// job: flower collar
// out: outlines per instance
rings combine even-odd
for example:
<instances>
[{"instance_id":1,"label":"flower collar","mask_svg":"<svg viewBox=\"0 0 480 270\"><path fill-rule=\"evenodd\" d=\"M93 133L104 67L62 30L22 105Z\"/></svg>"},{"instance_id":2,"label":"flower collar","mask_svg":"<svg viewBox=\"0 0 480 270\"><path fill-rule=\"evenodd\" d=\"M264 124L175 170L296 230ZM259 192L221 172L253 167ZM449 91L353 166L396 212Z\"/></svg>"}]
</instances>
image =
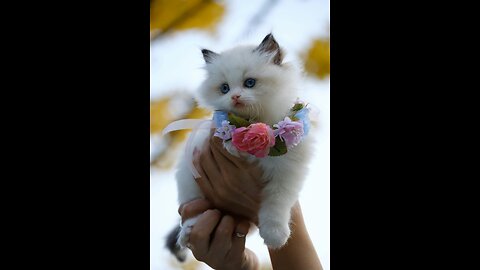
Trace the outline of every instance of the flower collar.
<instances>
[{"instance_id":1,"label":"flower collar","mask_svg":"<svg viewBox=\"0 0 480 270\"><path fill-rule=\"evenodd\" d=\"M216 126L215 136L227 141L231 140L233 145L240 151L249 153L259 158L270 156L278 156L286 154L288 150L294 147L300 143L304 136L308 134L310 127L310 122L308 114L310 110L305 103L297 100L287 116L283 120L272 126L260 122L254 123L229 112L219 111L215 111L213 119Z\"/></svg>"}]
</instances>

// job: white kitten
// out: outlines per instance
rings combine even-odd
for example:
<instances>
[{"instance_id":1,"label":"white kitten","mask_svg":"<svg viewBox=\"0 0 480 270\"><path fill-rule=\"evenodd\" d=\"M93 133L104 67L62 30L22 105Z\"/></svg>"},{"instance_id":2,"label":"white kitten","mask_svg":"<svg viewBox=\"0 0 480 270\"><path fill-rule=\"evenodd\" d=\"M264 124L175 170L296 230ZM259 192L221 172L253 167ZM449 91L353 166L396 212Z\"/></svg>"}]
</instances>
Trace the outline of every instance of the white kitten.
<instances>
[{"instance_id":1,"label":"white kitten","mask_svg":"<svg viewBox=\"0 0 480 270\"><path fill-rule=\"evenodd\" d=\"M207 78L199 89L198 98L200 105L211 109L232 112L247 119L272 125L284 119L298 96L298 92L300 73L295 67L283 62L283 53L273 36L269 33L259 46L240 46L219 54L206 50L202 50L203 55L206 62ZM290 210L297 200L305 178L313 144L312 135L304 137L300 144L289 150L287 154L280 156L268 156L264 158L257 158L247 153L249 161L258 160L260 165L264 172L264 180L266 184L262 194L262 201L259 213L259 232L266 245L272 248L278 248L284 245L290 236ZM177 174L179 202L181 204L203 196L194 179L185 158L180 164ZM188 234L197 218L193 218L184 222L178 238L178 244L183 248L188 240ZM207 137L211 136L210 131L197 133L194 142L198 149L202 149L202 145ZM229 142L224 145L231 153L238 154L235 148Z\"/></svg>"}]
</instances>

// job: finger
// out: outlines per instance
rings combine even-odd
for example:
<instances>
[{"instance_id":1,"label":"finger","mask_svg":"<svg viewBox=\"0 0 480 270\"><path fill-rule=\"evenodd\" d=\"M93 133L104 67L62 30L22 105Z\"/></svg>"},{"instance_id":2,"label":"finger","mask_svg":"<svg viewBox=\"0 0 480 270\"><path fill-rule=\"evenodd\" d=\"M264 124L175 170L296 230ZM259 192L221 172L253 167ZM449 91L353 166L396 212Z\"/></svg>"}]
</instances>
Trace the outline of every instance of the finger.
<instances>
[{"instance_id":1,"label":"finger","mask_svg":"<svg viewBox=\"0 0 480 270\"><path fill-rule=\"evenodd\" d=\"M242 158L239 158L232 155L226 150L220 138L214 137L210 142L212 152L217 164L222 164L223 168L227 167L227 169L221 170L224 174L238 169L239 168L243 170L248 172L252 179L256 180L255 183L258 188L262 188L266 184L262 181L263 177L263 171L259 165L259 161L250 162ZM225 175L222 176L226 177Z\"/></svg>"},{"instance_id":2,"label":"finger","mask_svg":"<svg viewBox=\"0 0 480 270\"><path fill-rule=\"evenodd\" d=\"M223 145L223 143L221 139L217 137L214 137L211 143L215 149L221 153L223 155L237 167L250 170L253 167L258 168L259 161L257 160L249 161L246 159L241 157L237 157L233 155L230 154ZM260 172L262 172L261 169Z\"/></svg>"},{"instance_id":3,"label":"finger","mask_svg":"<svg viewBox=\"0 0 480 270\"><path fill-rule=\"evenodd\" d=\"M213 209L213 205L207 200L202 198L203 199L198 199L182 204L179 209L179 213L182 218L182 223L186 220L190 218L194 217L204 212L209 209Z\"/></svg>"},{"instance_id":4,"label":"finger","mask_svg":"<svg viewBox=\"0 0 480 270\"><path fill-rule=\"evenodd\" d=\"M193 163L200 175L200 177L195 179L198 185L203 192L204 194L208 194L212 193L213 188L208 177L200 163L201 157L200 151L196 149L194 151L194 156Z\"/></svg>"},{"instance_id":5,"label":"finger","mask_svg":"<svg viewBox=\"0 0 480 270\"><path fill-rule=\"evenodd\" d=\"M215 161L214 163L214 159L212 151L212 147L211 145L205 149L202 153L200 161L201 164L207 167L205 170L207 173L211 174L215 172L219 172L220 170L219 166ZM213 178L213 175L209 175L207 176L212 176Z\"/></svg>"},{"instance_id":6,"label":"finger","mask_svg":"<svg viewBox=\"0 0 480 270\"><path fill-rule=\"evenodd\" d=\"M245 246L246 236L248 232L250 225L249 221L244 220L239 223L236 227L233 237L232 242L232 246L227 256L228 259L239 258L243 253L245 249Z\"/></svg>"},{"instance_id":7,"label":"finger","mask_svg":"<svg viewBox=\"0 0 480 270\"><path fill-rule=\"evenodd\" d=\"M251 175L253 179L262 180L263 178L264 173L258 161L255 162L250 164L249 167L248 171L250 175ZM263 180L256 184L264 185L265 184Z\"/></svg>"},{"instance_id":8,"label":"finger","mask_svg":"<svg viewBox=\"0 0 480 270\"><path fill-rule=\"evenodd\" d=\"M243 221L239 222L235 229L235 236L238 238L244 238L248 234L250 227L250 222L247 220L241 220Z\"/></svg>"},{"instance_id":9,"label":"finger","mask_svg":"<svg viewBox=\"0 0 480 270\"><path fill-rule=\"evenodd\" d=\"M240 158L232 155L227 151L223 145L223 141L220 138L212 136L210 142L212 150L219 153L233 164L234 166L248 171L251 176L255 179L260 180L263 176L263 171L259 165L259 161L257 160L251 162L243 158ZM259 187L263 187L264 182L258 183Z\"/></svg>"},{"instance_id":10,"label":"finger","mask_svg":"<svg viewBox=\"0 0 480 270\"><path fill-rule=\"evenodd\" d=\"M225 190L227 194L236 194L239 196L221 196L221 194L216 194L222 198L222 204L227 204L229 203L237 206L236 207L237 213L248 213L250 208L243 206L248 205L253 205L257 204L250 196L252 193L249 188L251 185L246 183L252 182L247 173L236 174L233 178L236 181L230 181L232 178L232 172L238 171L244 169L239 168L229 160L217 149L212 149L212 151L215 161L222 166L221 172L223 181L221 188ZM237 204L237 198L240 197L245 201L245 204ZM241 179L240 176L246 177L245 179ZM258 184L257 186L255 182L256 189L254 190L258 189ZM218 188L214 188L215 191L218 191Z\"/></svg>"},{"instance_id":11,"label":"finger","mask_svg":"<svg viewBox=\"0 0 480 270\"><path fill-rule=\"evenodd\" d=\"M199 178L201 178L203 176L205 176L205 174L202 168L201 168L199 160L200 160L200 156L201 152L196 148L194 148L193 154L193 158L192 162L193 162L195 168L196 168L200 175L200 177L197 178L194 177L196 181Z\"/></svg>"},{"instance_id":12,"label":"finger","mask_svg":"<svg viewBox=\"0 0 480 270\"><path fill-rule=\"evenodd\" d=\"M233 171L238 170L238 166L234 164L231 160L227 158L225 154L224 154L216 147L211 147L211 151L213 159L217 165L218 163L223 168L220 170L224 179L228 177L225 174L231 173ZM227 155L231 155L228 153L227 151Z\"/></svg>"},{"instance_id":13,"label":"finger","mask_svg":"<svg viewBox=\"0 0 480 270\"><path fill-rule=\"evenodd\" d=\"M232 177L231 173L239 170L236 166L223 155L213 148L212 150L213 157L215 162L221 166L221 177L215 178L214 182L218 183L216 186L215 184L213 188L216 197L220 199L222 206L228 206L230 205L235 207L235 211L239 213L244 213L250 211L242 204L238 204L238 197L243 198L245 201L250 199L244 195L245 191L243 185L244 181L248 181L250 179L240 179L239 175L232 178L241 181L231 181ZM240 174L242 175L247 177L247 174ZM226 207L227 209L230 207Z\"/></svg>"},{"instance_id":14,"label":"finger","mask_svg":"<svg viewBox=\"0 0 480 270\"><path fill-rule=\"evenodd\" d=\"M216 197L212 195L215 194L215 190L216 182L221 181L224 179L218 164L217 163L214 158L210 147L206 147L208 148L203 151L199 161L200 165L205 173L207 180L199 181L200 187L205 195L209 199L215 199ZM215 203L215 200L211 201Z\"/></svg>"},{"instance_id":15,"label":"finger","mask_svg":"<svg viewBox=\"0 0 480 270\"><path fill-rule=\"evenodd\" d=\"M232 237L235 229L235 225L233 217L226 215L221 220L218 226L215 231L215 233L210 246L209 253L213 259L215 257L222 259L224 258L231 248L232 244Z\"/></svg>"},{"instance_id":16,"label":"finger","mask_svg":"<svg viewBox=\"0 0 480 270\"><path fill-rule=\"evenodd\" d=\"M223 209L227 209L245 217L249 218L252 211L250 206L256 205L259 203L250 196L252 193L248 188L252 184L244 184L250 182L250 179L241 179L241 176L248 178L248 174L242 173L232 177L231 173L240 170L236 166L217 150L213 149L212 150L215 162L221 165L221 173L222 177L211 180L215 183L213 189L215 196L221 203ZM242 198L242 203L238 203L238 198Z\"/></svg>"},{"instance_id":17,"label":"finger","mask_svg":"<svg viewBox=\"0 0 480 270\"><path fill-rule=\"evenodd\" d=\"M212 146L212 151L214 155L218 162L223 162L223 164L228 164L228 166L231 166L231 170L236 170L240 169L246 171L250 177L254 182L257 188L263 189L266 184L263 180L264 178L263 171L260 166L258 160L251 162L245 159L236 157L230 154L223 146L221 141L216 140L211 142ZM218 140L220 138L214 137Z\"/></svg>"},{"instance_id":18,"label":"finger","mask_svg":"<svg viewBox=\"0 0 480 270\"><path fill-rule=\"evenodd\" d=\"M221 216L220 211L216 210L208 210L200 216L190 232L189 243L192 251L197 260L202 260L208 253L210 245L211 234L214 232L215 228L220 220Z\"/></svg>"},{"instance_id":19,"label":"finger","mask_svg":"<svg viewBox=\"0 0 480 270\"><path fill-rule=\"evenodd\" d=\"M210 142L212 147L210 147L219 153L223 156L229 161L237 167L244 169L248 168L249 166L249 162L242 158L237 157L230 154L225 148L221 139L217 137L214 137Z\"/></svg>"}]
</instances>

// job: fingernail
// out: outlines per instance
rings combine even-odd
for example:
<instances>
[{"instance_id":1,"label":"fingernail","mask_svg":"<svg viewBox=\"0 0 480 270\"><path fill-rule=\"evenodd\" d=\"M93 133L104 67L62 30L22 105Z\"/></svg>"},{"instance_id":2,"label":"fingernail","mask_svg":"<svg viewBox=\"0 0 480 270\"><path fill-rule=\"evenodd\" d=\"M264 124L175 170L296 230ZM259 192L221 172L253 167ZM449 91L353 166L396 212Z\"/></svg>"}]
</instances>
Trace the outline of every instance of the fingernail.
<instances>
[{"instance_id":1,"label":"fingernail","mask_svg":"<svg viewBox=\"0 0 480 270\"><path fill-rule=\"evenodd\" d=\"M204 210L203 214L210 214L215 212L215 210L211 209L209 209L205 211Z\"/></svg>"},{"instance_id":2,"label":"fingernail","mask_svg":"<svg viewBox=\"0 0 480 270\"><path fill-rule=\"evenodd\" d=\"M213 214L221 214L221 212L217 209L210 209L206 211L203 213L208 213L206 212Z\"/></svg>"},{"instance_id":3,"label":"fingernail","mask_svg":"<svg viewBox=\"0 0 480 270\"><path fill-rule=\"evenodd\" d=\"M236 232L235 236L239 238L241 238L245 237L245 234L237 232Z\"/></svg>"},{"instance_id":4,"label":"fingernail","mask_svg":"<svg viewBox=\"0 0 480 270\"><path fill-rule=\"evenodd\" d=\"M238 224L235 231L236 231L236 237L242 238L243 237L248 233L250 225L250 223L246 222L242 222Z\"/></svg>"}]
</instances>

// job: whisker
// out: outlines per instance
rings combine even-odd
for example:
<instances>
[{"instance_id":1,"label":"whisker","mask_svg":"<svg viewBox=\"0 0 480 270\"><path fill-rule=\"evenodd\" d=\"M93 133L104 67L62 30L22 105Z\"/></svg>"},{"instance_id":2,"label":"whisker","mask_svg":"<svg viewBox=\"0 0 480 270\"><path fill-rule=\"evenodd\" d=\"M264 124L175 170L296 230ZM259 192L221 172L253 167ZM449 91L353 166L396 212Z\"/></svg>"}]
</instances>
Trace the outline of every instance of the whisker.
<instances>
[{"instance_id":1,"label":"whisker","mask_svg":"<svg viewBox=\"0 0 480 270\"><path fill-rule=\"evenodd\" d=\"M255 104L250 104L249 108L250 110L249 109L250 113L250 117L252 121L255 121L257 117L256 110L256 108Z\"/></svg>"}]
</instances>

